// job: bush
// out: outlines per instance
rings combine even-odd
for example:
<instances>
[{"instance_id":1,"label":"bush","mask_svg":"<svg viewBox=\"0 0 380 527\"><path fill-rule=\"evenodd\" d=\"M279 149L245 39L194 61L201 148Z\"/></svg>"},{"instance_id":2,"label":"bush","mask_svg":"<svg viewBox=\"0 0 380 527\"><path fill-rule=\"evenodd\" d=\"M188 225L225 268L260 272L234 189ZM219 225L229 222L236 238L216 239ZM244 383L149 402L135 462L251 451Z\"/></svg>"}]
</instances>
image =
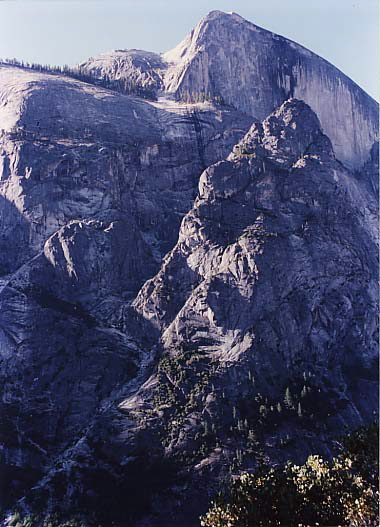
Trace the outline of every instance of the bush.
<instances>
[{"instance_id":1,"label":"bush","mask_svg":"<svg viewBox=\"0 0 380 527\"><path fill-rule=\"evenodd\" d=\"M228 494L217 498L201 521L202 527L261 527L284 526L293 527L330 526L370 527L378 525L378 426L374 425L366 429L361 429L347 437L343 443L345 448L339 457L330 462L325 461L318 456L310 456L304 465L299 466L289 463L282 467L272 468L263 466L255 474L243 473L232 481Z\"/></svg>"}]
</instances>

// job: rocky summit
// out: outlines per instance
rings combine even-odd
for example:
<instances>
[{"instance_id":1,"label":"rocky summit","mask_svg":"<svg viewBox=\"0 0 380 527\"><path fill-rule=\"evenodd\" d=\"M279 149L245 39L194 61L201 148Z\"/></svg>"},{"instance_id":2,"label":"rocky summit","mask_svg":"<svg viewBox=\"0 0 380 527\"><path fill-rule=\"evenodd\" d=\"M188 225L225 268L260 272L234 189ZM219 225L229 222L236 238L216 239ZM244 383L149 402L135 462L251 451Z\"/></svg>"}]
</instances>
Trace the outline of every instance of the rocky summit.
<instances>
[{"instance_id":1,"label":"rocky summit","mask_svg":"<svg viewBox=\"0 0 380 527\"><path fill-rule=\"evenodd\" d=\"M78 514L88 526L153 527L194 527L225 479L244 470L253 470L264 460L277 465L289 460L302 463L311 452L331 457L342 429L352 430L377 418L378 368L378 104L330 63L295 43L256 26L237 15L215 11L208 14L177 48L161 55L138 50L118 50L92 58L76 68L93 81L7 63L0 64L0 484L1 526L12 525L15 511L37 527L50 515L68 520ZM118 81L136 89L134 96L116 91Z\"/></svg>"}]
</instances>

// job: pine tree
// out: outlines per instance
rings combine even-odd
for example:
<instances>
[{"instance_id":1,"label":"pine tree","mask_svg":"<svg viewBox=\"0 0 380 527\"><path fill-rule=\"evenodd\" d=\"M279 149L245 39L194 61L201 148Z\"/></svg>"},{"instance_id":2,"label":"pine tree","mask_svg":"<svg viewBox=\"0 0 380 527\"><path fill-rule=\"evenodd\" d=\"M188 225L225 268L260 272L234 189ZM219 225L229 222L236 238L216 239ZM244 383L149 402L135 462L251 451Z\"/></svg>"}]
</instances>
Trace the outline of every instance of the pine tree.
<instances>
[{"instance_id":1,"label":"pine tree","mask_svg":"<svg viewBox=\"0 0 380 527\"><path fill-rule=\"evenodd\" d=\"M203 435L205 436L209 434L209 428L208 423L206 420L204 423L204 431Z\"/></svg>"},{"instance_id":2,"label":"pine tree","mask_svg":"<svg viewBox=\"0 0 380 527\"><path fill-rule=\"evenodd\" d=\"M259 409L260 414L264 417L266 417L268 411L266 406L265 405L261 405Z\"/></svg>"},{"instance_id":3,"label":"pine tree","mask_svg":"<svg viewBox=\"0 0 380 527\"><path fill-rule=\"evenodd\" d=\"M256 441L255 435L253 430L249 430L248 436L248 440L252 443Z\"/></svg>"},{"instance_id":4,"label":"pine tree","mask_svg":"<svg viewBox=\"0 0 380 527\"><path fill-rule=\"evenodd\" d=\"M285 406L289 409L294 409L294 404L292 395L289 387L287 387L285 393L284 402Z\"/></svg>"}]
</instances>

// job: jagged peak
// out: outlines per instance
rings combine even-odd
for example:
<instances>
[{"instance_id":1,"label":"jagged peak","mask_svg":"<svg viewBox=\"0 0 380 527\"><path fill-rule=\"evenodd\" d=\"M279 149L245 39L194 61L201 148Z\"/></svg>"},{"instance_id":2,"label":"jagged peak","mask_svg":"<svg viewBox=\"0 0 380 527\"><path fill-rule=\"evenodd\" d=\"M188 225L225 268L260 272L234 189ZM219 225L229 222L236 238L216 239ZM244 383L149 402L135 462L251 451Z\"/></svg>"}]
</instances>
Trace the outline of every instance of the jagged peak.
<instances>
[{"instance_id":1,"label":"jagged peak","mask_svg":"<svg viewBox=\"0 0 380 527\"><path fill-rule=\"evenodd\" d=\"M265 121L269 120L273 116L282 119L287 126L291 121L298 121L301 119L308 119L312 121L314 128L318 129L322 128L321 127L319 120L316 114L306 102L301 99L291 97L285 101L275 110L271 114Z\"/></svg>"},{"instance_id":2,"label":"jagged peak","mask_svg":"<svg viewBox=\"0 0 380 527\"><path fill-rule=\"evenodd\" d=\"M332 156L333 150L329 138L322 133L320 122L314 111L302 100L295 98L290 98L284 102L261 122L254 122L250 129L239 144L235 146L229 159L247 155L251 157L264 156L269 158L276 164L285 168L288 168L311 147L317 152Z\"/></svg>"},{"instance_id":3,"label":"jagged peak","mask_svg":"<svg viewBox=\"0 0 380 527\"><path fill-rule=\"evenodd\" d=\"M308 104L306 104L303 100L295 98L290 98L285 101L266 117L263 122L254 122L249 130L240 143L250 143L254 137L256 143L258 139L258 136L262 136L264 133L271 134L276 129L278 131L283 128L290 127L294 130L296 130L298 125L307 121L309 124L309 128L315 131L321 131L321 126L318 117Z\"/></svg>"}]
</instances>

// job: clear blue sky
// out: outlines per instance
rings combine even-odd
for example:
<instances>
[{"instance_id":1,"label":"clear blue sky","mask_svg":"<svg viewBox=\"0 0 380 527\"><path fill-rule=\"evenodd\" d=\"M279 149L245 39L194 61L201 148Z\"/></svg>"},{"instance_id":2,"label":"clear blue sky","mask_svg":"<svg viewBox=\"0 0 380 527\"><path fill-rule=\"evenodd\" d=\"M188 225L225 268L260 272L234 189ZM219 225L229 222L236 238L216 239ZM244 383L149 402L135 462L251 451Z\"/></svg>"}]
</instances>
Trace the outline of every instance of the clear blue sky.
<instances>
[{"instance_id":1,"label":"clear blue sky","mask_svg":"<svg viewBox=\"0 0 380 527\"><path fill-rule=\"evenodd\" d=\"M15 57L26 60L54 64L74 64L104 51L122 48L137 48L160 52L174 47L209 10L234 11L258 25L297 41L332 62L373 96L379 100L379 25L378 0L173 0L0 0L0 57L5 58Z\"/></svg>"}]
</instances>

